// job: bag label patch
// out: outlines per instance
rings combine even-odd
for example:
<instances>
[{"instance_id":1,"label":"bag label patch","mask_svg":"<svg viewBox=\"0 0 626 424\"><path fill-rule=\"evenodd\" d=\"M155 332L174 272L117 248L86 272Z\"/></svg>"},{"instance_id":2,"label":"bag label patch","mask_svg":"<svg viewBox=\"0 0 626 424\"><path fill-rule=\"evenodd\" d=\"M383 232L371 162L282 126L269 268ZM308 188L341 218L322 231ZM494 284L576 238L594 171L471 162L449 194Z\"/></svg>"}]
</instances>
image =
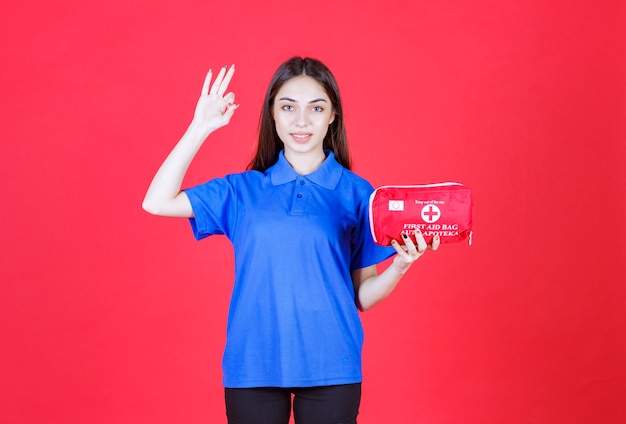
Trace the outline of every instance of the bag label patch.
<instances>
[{"instance_id":1,"label":"bag label patch","mask_svg":"<svg viewBox=\"0 0 626 424\"><path fill-rule=\"evenodd\" d=\"M388 210L391 211L404 211L404 201L402 200L389 200L389 205Z\"/></svg>"}]
</instances>

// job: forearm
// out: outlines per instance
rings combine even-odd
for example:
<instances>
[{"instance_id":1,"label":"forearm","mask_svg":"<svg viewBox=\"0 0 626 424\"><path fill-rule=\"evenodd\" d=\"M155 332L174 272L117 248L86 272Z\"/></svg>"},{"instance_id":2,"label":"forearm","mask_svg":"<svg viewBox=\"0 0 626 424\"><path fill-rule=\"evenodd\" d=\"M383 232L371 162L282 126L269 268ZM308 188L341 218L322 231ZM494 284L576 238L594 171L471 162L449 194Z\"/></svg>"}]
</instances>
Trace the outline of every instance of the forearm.
<instances>
[{"instance_id":1,"label":"forearm","mask_svg":"<svg viewBox=\"0 0 626 424\"><path fill-rule=\"evenodd\" d=\"M391 294L396 287L402 277L409 269L414 262L422 256L427 249L437 250L440 243L439 237L435 236L431 245L427 244L423 237L420 230L416 229L414 233L417 243L417 247L406 234L401 234L405 244L403 248L395 239L391 243L397 253L389 267L381 274L377 275L375 266L355 270L352 277L356 290L358 306L362 310L366 310L371 308Z\"/></svg>"},{"instance_id":2,"label":"forearm","mask_svg":"<svg viewBox=\"0 0 626 424\"><path fill-rule=\"evenodd\" d=\"M142 205L144 209L150 213L158 215L173 216L179 215L181 207L176 207L176 201L181 189L184 177L193 159L202 145L209 133L205 130L193 124L191 124L185 133L167 157L156 173L148 189Z\"/></svg>"},{"instance_id":3,"label":"forearm","mask_svg":"<svg viewBox=\"0 0 626 424\"><path fill-rule=\"evenodd\" d=\"M359 285L357 293L359 307L364 311L370 309L391 294L396 287L403 276L408 270L410 266L406 264L402 265L398 264L395 257L394 260L388 268L380 274L370 276L363 280Z\"/></svg>"}]
</instances>

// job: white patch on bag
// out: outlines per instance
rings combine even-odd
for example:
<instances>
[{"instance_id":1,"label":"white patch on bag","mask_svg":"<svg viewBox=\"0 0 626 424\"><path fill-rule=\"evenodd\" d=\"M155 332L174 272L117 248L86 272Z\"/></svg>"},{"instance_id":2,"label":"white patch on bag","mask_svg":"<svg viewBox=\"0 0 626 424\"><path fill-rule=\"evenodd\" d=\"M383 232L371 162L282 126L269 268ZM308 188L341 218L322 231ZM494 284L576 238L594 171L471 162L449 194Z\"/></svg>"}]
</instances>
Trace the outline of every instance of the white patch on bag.
<instances>
[{"instance_id":1,"label":"white patch on bag","mask_svg":"<svg viewBox=\"0 0 626 424\"><path fill-rule=\"evenodd\" d=\"M404 201L402 200L389 200L388 209L390 211L404 211Z\"/></svg>"}]
</instances>

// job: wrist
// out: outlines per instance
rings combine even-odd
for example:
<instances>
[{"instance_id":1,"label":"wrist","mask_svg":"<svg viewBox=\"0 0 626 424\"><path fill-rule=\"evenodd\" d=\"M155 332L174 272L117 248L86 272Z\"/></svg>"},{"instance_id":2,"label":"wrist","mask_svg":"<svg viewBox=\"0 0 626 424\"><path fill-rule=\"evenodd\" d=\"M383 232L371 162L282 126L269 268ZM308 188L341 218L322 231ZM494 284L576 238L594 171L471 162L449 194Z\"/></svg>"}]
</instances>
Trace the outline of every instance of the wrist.
<instances>
[{"instance_id":1,"label":"wrist","mask_svg":"<svg viewBox=\"0 0 626 424\"><path fill-rule=\"evenodd\" d=\"M401 275L403 275L408 271L412 264L402 260L397 256L396 256L392 262L391 266L395 271Z\"/></svg>"},{"instance_id":2,"label":"wrist","mask_svg":"<svg viewBox=\"0 0 626 424\"><path fill-rule=\"evenodd\" d=\"M212 128L202 124L195 121L192 121L189 126L186 132L190 137L197 140L201 143L213 132L214 132L216 128Z\"/></svg>"}]
</instances>

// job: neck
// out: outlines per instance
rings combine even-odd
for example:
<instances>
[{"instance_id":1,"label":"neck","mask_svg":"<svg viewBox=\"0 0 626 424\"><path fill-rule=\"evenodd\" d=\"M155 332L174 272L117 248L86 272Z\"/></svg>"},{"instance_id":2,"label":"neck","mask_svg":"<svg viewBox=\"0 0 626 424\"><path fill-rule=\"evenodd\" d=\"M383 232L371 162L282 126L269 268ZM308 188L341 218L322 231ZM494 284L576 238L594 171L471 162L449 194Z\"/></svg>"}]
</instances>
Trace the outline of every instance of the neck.
<instances>
[{"instance_id":1,"label":"neck","mask_svg":"<svg viewBox=\"0 0 626 424\"><path fill-rule=\"evenodd\" d=\"M324 161L326 157L323 151L306 153L307 154L300 154L289 151L284 151L285 157L293 169L300 175L306 175L316 171Z\"/></svg>"}]
</instances>

